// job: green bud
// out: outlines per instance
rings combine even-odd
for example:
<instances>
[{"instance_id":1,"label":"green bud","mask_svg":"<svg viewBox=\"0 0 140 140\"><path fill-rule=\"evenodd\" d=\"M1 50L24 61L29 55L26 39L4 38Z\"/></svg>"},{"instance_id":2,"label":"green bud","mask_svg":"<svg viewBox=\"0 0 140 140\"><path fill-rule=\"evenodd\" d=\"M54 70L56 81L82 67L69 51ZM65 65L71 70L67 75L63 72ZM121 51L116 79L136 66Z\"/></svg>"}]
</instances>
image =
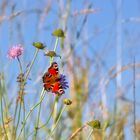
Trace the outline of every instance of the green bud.
<instances>
[{"instance_id":1,"label":"green bud","mask_svg":"<svg viewBox=\"0 0 140 140\"><path fill-rule=\"evenodd\" d=\"M65 99L64 98L63 103L67 105L71 105L72 103L73 102L69 99Z\"/></svg>"},{"instance_id":2,"label":"green bud","mask_svg":"<svg viewBox=\"0 0 140 140\"><path fill-rule=\"evenodd\" d=\"M39 42L33 42L33 44L31 44L35 47L39 49L44 49L45 47L45 45L43 43Z\"/></svg>"},{"instance_id":3,"label":"green bud","mask_svg":"<svg viewBox=\"0 0 140 140\"><path fill-rule=\"evenodd\" d=\"M61 59L61 56L56 54L56 52L54 51L49 51L44 53L46 54L44 55L51 57L60 57Z\"/></svg>"},{"instance_id":4,"label":"green bud","mask_svg":"<svg viewBox=\"0 0 140 140\"><path fill-rule=\"evenodd\" d=\"M99 120L94 120L87 123L87 124L93 128L100 129L101 128L101 124Z\"/></svg>"},{"instance_id":5,"label":"green bud","mask_svg":"<svg viewBox=\"0 0 140 140\"><path fill-rule=\"evenodd\" d=\"M62 29L56 29L52 34L53 36L60 37L64 38L65 37L64 32Z\"/></svg>"}]
</instances>

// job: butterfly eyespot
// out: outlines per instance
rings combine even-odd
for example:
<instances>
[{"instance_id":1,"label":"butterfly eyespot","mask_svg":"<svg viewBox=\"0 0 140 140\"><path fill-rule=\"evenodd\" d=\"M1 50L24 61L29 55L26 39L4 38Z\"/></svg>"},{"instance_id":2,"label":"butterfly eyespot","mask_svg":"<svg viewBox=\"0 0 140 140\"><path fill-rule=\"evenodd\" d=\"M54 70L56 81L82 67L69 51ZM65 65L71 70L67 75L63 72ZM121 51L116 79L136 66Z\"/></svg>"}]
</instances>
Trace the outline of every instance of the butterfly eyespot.
<instances>
[{"instance_id":1,"label":"butterfly eyespot","mask_svg":"<svg viewBox=\"0 0 140 140\"><path fill-rule=\"evenodd\" d=\"M54 63L53 66L53 68L57 69L58 67L57 63Z\"/></svg>"},{"instance_id":2,"label":"butterfly eyespot","mask_svg":"<svg viewBox=\"0 0 140 140\"><path fill-rule=\"evenodd\" d=\"M60 89L58 90L59 94L63 94L64 92L64 90L62 89Z\"/></svg>"},{"instance_id":3,"label":"butterfly eyespot","mask_svg":"<svg viewBox=\"0 0 140 140\"><path fill-rule=\"evenodd\" d=\"M51 88L48 88L47 91L51 91Z\"/></svg>"}]
</instances>

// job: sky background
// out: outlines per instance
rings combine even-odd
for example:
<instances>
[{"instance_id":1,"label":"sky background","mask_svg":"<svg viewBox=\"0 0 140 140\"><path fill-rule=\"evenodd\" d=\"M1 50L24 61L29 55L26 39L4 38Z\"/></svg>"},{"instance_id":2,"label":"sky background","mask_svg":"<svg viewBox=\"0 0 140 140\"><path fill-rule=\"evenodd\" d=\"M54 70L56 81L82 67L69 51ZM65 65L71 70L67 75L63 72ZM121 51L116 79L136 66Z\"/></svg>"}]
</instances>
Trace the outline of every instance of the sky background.
<instances>
[{"instance_id":1,"label":"sky background","mask_svg":"<svg viewBox=\"0 0 140 140\"><path fill-rule=\"evenodd\" d=\"M66 41L75 44L75 51L78 56L82 56L84 52L83 50L85 49L89 59L93 60L93 64L97 59L100 66L100 72L98 76L99 79L107 75L109 70L115 65L117 64L117 28L120 30L119 35L120 37L119 42L119 46L121 49L121 59L122 65L133 63L134 55L137 64L140 60L140 12L140 0L75 0L71 1L71 6L67 7L65 0L59 0L59 5L57 1L45 0L14 0L8 1L5 0L6 5L3 9L1 7L0 11L0 71L4 71L8 87L9 85L8 92L13 99L17 91L16 81L16 77L18 74L18 69L17 62L7 58L7 52L10 47L16 44L21 43L25 48L24 56L22 58L24 66L28 64L32 58L35 50L32 46L32 42L36 41L40 41L46 44L48 50L52 50L54 45L55 40L51 34L56 28L60 28L64 29L64 26L67 8L70 8L70 15L68 19L67 28L67 32ZM26 96L27 106L33 98L36 100L38 90L40 90L35 88L41 86L41 75L45 72L49 65L49 61L44 56L43 52L39 52L39 55L35 65L33 67L34 71L30 75L31 80L28 81L27 92L31 93ZM133 81L133 73L132 69L131 69L122 73L122 92L125 91L123 94L126 99L133 101L133 87L128 85ZM107 106L109 110L113 111L116 94L116 80L115 78L110 81L106 91L106 96ZM136 114L138 121L140 118L139 108L140 102L140 84L139 80L140 76L139 73L140 71L138 67L136 70L137 79L136 80L136 100L137 104L136 109ZM93 84L93 89L87 104L92 104L96 103L96 101L101 99L102 93L98 88L94 89L94 85ZM83 21L85 17L85 14L74 15L75 13L84 9L88 9L89 5L97 12L88 14L87 15L87 21L83 26ZM90 70L89 77L91 83L98 85L98 79L96 79L92 76L92 72L96 71L96 67L93 66ZM76 38L76 34L72 31L81 31L82 28L81 38L77 42ZM57 52L62 55L62 60L65 59L65 53L61 53L60 47L58 47ZM117 3L122 2L119 10L117 10ZM82 57L82 64L86 63L86 58ZM131 139L131 135L127 134L126 137L127 140ZM10 18L14 13L19 13L17 16ZM45 15L44 11L47 6L49 10L48 10ZM130 127L127 129L126 127L126 133L131 131ZM70 96L69 89L65 96ZM85 109L88 113L89 108L85 105ZM59 64L60 62L59 58L55 59ZM0 5L2 6L3 0L0 0ZM68 74L67 73L64 67L64 73ZM85 118L90 118L89 116L85 116ZM68 46L66 42L65 48ZM130 125L131 123L131 116L130 118ZM119 13L121 17L118 17ZM118 22L117 18L120 18ZM28 86L30 88L28 91ZM34 84L31 82L34 81ZM51 5L49 8L49 4Z\"/></svg>"}]
</instances>

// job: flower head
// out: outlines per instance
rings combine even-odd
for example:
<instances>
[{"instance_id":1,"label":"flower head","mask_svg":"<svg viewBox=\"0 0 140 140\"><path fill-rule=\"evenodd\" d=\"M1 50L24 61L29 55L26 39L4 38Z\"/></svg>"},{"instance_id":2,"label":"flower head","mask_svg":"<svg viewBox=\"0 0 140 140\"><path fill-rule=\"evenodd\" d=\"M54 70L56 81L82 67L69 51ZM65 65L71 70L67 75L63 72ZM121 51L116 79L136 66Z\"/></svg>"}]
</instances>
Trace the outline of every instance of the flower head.
<instances>
[{"instance_id":1,"label":"flower head","mask_svg":"<svg viewBox=\"0 0 140 140\"><path fill-rule=\"evenodd\" d=\"M59 79L60 79L60 83L61 83L63 89L67 89L69 86L68 87L68 82L66 80L66 76L62 74L60 74Z\"/></svg>"},{"instance_id":2,"label":"flower head","mask_svg":"<svg viewBox=\"0 0 140 140\"><path fill-rule=\"evenodd\" d=\"M73 102L69 99L64 99L63 102L65 105L71 105L72 103Z\"/></svg>"},{"instance_id":3,"label":"flower head","mask_svg":"<svg viewBox=\"0 0 140 140\"><path fill-rule=\"evenodd\" d=\"M65 36L64 31L61 29L56 29L52 34L52 35L57 37L64 38Z\"/></svg>"},{"instance_id":4,"label":"flower head","mask_svg":"<svg viewBox=\"0 0 140 140\"><path fill-rule=\"evenodd\" d=\"M38 49L44 49L45 47L45 45L43 43L39 42L33 42L33 46Z\"/></svg>"},{"instance_id":5,"label":"flower head","mask_svg":"<svg viewBox=\"0 0 140 140\"><path fill-rule=\"evenodd\" d=\"M18 44L9 49L8 54L8 58L13 59L17 58L18 57L23 54L24 49L23 48L21 44Z\"/></svg>"}]
</instances>

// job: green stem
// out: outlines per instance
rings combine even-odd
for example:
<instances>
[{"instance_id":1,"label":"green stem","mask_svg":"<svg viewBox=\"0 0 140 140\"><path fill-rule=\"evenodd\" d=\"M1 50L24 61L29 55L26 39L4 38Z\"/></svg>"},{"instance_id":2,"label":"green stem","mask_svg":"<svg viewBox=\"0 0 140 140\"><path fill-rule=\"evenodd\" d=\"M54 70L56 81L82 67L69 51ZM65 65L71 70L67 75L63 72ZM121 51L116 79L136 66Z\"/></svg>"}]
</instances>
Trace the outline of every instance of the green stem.
<instances>
[{"instance_id":1,"label":"green stem","mask_svg":"<svg viewBox=\"0 0 140 140\"><path fill-rule=\"evenodd\" d=\"M23 118L25 121L25 107L24 96L23 99ZM23 136L24 140L25 140L25 126L24 129Z\"/></svg>"},{"instance_id":2,"label":"green stem","mask_svg":"<svg viewBox=\"0 0 140 140\"><path fill-rule=\"evenodd\" d=\"M87 138L87 140L90 140L90 138L93 132L93 129L92 129L89 134Z\"/></svg>"},{"instance_id":3,"label":"green stem","mask_svg":"<svg viewBox=\"0 0 140 140\"><path fill-rule=\"evenodd\" d=\"M39 122L41 110L41 104L43 103L40 103L38 113L37 123L35 129L35 140L37 139L37 135ZM41 95L42 97L42 94L45 92L44 87L41 92ZM41 101L41 97L40 98Z\"/></svg>"},{"instance_id":4,"label":"green stem","mask_svg":"<svg viewBox=\"0 0 140 140\"><path fill-rule=\"evenodd\" d=\"M18 56L17 58L19 64L20 72L21 74L22 72L22 65L20 60Z\"/></svg>"},{"instance_id":5,"label":"green stem","mask_svg":"<svg viewBox=\"0 0 140 140\"><path fill-rule=\"evenodd\" d=\"M20 140L20 137L23 130L26 124L26 122L29 117L34 110L39 104L40 106L40 104L43 100L45 96L45 93L44 93L41 98L41 99L37 104L32 107L26 116L24 121L23 122L22 126L20 130L20 132L18 136L17 140Z\"/></svg>"},{"instance_id":6,"label":"green stem","mask_svg":"<svg viewBox=\"0 0 140 140\"><path fill-rule=\"evenodd\" d=\"M57 120L54 127L51 132L50 135L45 139L47 140L52 137L54 132L57 127L60 120L63 112L64 112L66 108L66 104L61 111Z\"/></svg>"},{"instance_id":7,"label":"green stem","mask_svg":"<svg viewBox=\"0 0 140 140\"><path fill-rule=\"evenodd\" d=\"M54 110L55 102L54 102L52 110L50 115L45 124L44 124L38 128L38 130L44 128L42 127L46 127L46 126L49 122L52 116ZM31 133L26 137L27 140L29 136L30 136L35 132L37 131L35 130L31 131L33 132L29 132Z\"/></svg>"},{"instance_id":8,"label":"green stem","mask_svg":"<svg viewBox=\"0 0 140 140\"><path fill-rule=\"evenodd\" d=\"M17 131L17 130L20 120L21 108L21 102L20 105L18 115L18 119L17 124L15 130L15 135Z\"/></svg>"},{"instance_id":9,"label":"green stem","mask_svg":"<svg viewBox=\"0 0 140 140\"><path fill-rule=\"evenodd\" d=\"M18 102L16 102L16 105L14 114L13 127L12 134L15 140L16 132L15 134L16 130L15 132L15 126L16 124L15 123L17 110L18 108Z\"/></svg>"},{"instance_id":10,"label":"green stem","mask_svg":"<svg viewBox=\"0 0 140 140\"><path fill-rule=\"evenodd\" d=\"M2 123L5 135L6 135L6 140L8 140L8 137L7 132L5 126L3 115L3 111L2 98L2 94L1 96L1 113Z\"/></svg>"},{"instance_id":11,"label":"green stem","mask_svg":"<svg viewBox=\"0 0 140 140\"><path fill-rule=\"evenodd\" d=\"M33 65L36 59L37 55L39 51L39 49L36 49L34 56L29 68L25 77L25 83L29 75Z\"/></svg>"},{"instance_id":12,"label":"green stem","mask_svg":"<svg viewBox=\"0 0 140 140\"><path fill-rule=\"evenodd\" d=\"M24 83L25 85L27 79L29 75L33 65L36 59L37 55L39 51L39 49L36 49L35 53L29 68L26 75L24 80L22 84L22 86L24 86ZM15 133L16 133L19 123L20 119L20 116L22 103L20 103L19 113L18 116L18 120ZM19 58L17 58L19 63L21 74L22 72L22 66ZM21 101L22 99L23 98L23 102L24 104L24 98L22 96L23 96L23 92L24 93L22 90L21 96ZM25 88L23 88L23 89L24 89ZM23 106L24 106L25 105L23 105Z\"/></svg>"},{"instance_id":13,"label":"green stem","mask_svg":"<svg viewBox=\"0 0 140 140\"><path fill-rule=\"evenodd\" d=\"M58 45L59 38L57 36L55 43L55 45L53 51L55 52ZM50 66L52 64L54 57L51 57L50 60Z\"/></svg>"},{"instance_id":14,"label":"green stem","mask_svg":"<svg viewBox=\"0 0 140 140\"><path fill-rule=\"evenodd\" d=\"M15 130L15 136L17 131L17 130L20 120L21 106L21 102L20 104L18 116L18 119L17 124ZM23 71L22 70L22 65L20 60L18 56L17 58L19 65L20 73L21 75ZM14 123L15 123L17 111L18 103L16 103L16 106L14 116ZM14 125L13 127L13 132L14 130Z\"/></svg>"},{"instance_id":15,"label":"green stem","mask_svg":"<svg viewBox=\"0 0 140 140\"><path fill-rule=\"evenodd\" d=\"M59 97L57 96L56 95L54 106L54 111L53 115L54 125L56 120L57 115L57 111L58 101Z\"/></svg>"},{"instance_id":16,"label":"green stem","mask_svg":"<svg viewBox=\"0 0 140 140\"><path fill-rule=\"evenodd\" d=\"M52 110L50 115L48 119L45 124L39 127L39 129L40 129L46 126L49 122L53 114L55 109L54 110L55 106L55 102L54 102ZM56 101L56 98L55 99Z\"/></svg>"},{"instance_id":17,"label":"green stem","mask_svg":"<svg viewBox=\"0 0 140 140\"><path fill-rule=\"evenodd\" d=\"M54 128L56 124L57 112L58 101L59 97L57 96L56 95L54 105L53 118L52 131L53 129Z\"/></svg>"},{"instance_id":18,"label":"green stem","mask_svg":"<svg viewBox=\"0 0 140 140\"><path fill-rule=\"evenodd\" d=\"M59 38L57 36L54 48L54 50L55 52L58 44Z\"/></svg>"}]
</instances>

